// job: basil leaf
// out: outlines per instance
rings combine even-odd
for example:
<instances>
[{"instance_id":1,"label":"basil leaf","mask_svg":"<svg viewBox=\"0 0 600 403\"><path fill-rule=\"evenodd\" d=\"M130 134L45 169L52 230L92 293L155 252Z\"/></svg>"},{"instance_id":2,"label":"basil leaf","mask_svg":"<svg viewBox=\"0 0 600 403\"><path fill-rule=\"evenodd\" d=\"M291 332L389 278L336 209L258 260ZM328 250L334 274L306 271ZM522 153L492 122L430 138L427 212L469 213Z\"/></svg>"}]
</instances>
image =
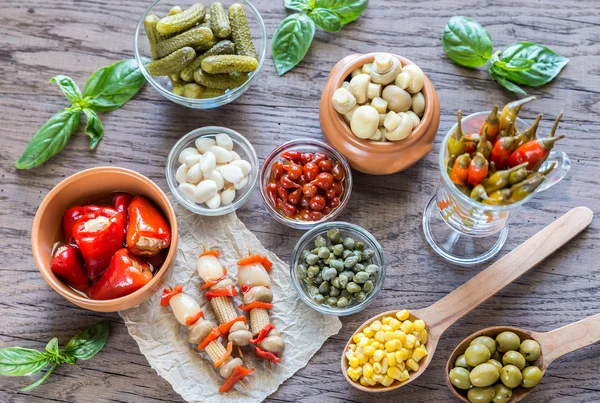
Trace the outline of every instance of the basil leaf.
<instances>
[{"instance_id":1,"label":"basil leaf","mask_svg":"<svg viewBox=\"0 0 600 403\"><path fill-rule=\"evenodd\" d=\"M445 27L442 37L442 42L444 49L449 57L455 62L460 65L468 67L476 67L484 65L491 57L493 48L491 36L486 29L477 22L469 18L462 16L454 16L448 22Z\"/></svg>"},{"instance_id":2,"label":"basil leaf","mask_svg":"<svg viewBox=\"0 0 600 403\"><path fill-rule=\"evenodd\" d=\"M48 342L45 348L46 351L51 355L58 358L59 356L59 352L58 339L55 337Z\"/></svg>"},{"instance_id":3,"label":"basil leaf","mask_svg":"<svg viewBox=\"0 0 600 403\"><path fill-rule=\"evenodd\" d=\"M86 360L91 358L103 348L108 338L109 332L109 322L105 320L106 321L99 322L87 329L79 333L71 339L62 351L63 354L82 360Z\"/></svg>"},{"instance_id":4,"label":"basil leaf","mask_svg":"<svg viewBox=\"0 0 600 403\"><path fill-rule=\"evenodd\" d=\"M315 23L305 14L296 13L288 16L280 24L272 39L272 53L276 69L280 76L290 70L300 62L305 56L312 42L315 31Z\"/></svg>"},{"instance_id":5,"label":"basil leaf","mask_svg":"<svg viewBox=\"0 0 600 403\"><path fill-rule=\"evenodd\" d=\"M342 25L340 19L337 14L332 11L322 8L316 8L308 13L309 17L314 21L316 25L329 32L336 32L340 31Z\"/></svg>"},{"instance_id":6,"label":"basil leaf","mask_svg":"<svg viewBox=\"0 0 600 403\"><path fill-rule=\"evenodd\" d=\"M36 387L45 382L48 378L54 371L59 364L58 363L54 363L54 365L39 379L35 382L21 389L21 391L25 392L30 390Z\"/></svg>"},{"instance_id":7,"label":"basil leaf","mask_svg":"<svg viewBox=\"0 0 600 403\"><path fill-rule=\"evenodd\" d=\"M365 10L368 4L368 0L314 0L314 8L324 8L334 12L340 19L342 25L345 25L357 19Z\"/></svg>"},{"instance_id":8,"label":"basil leaf","mask_svg":"<svg viewBox=\"0 0 600 403\"><path fill-rule=\"evenodd\" d=\"M11 376L26 376L38 373L44 368L50 364L51 360L47 355L36 350L18 347L10 347L6 348L0 348L0 375Z\"/></svg>"},{"instance_id":9,"label":"basil leaf","mask_svg":"<svg viewBox=\"0 0 600 403\"><path fill-rule=\"evenodd\" d=\"M90 137L90 149L94 149L98 144L102 138L104 133L103 125L97 114L93 110L88 108L84 108L83 111L86 115L87 121L85 129L85 133Z\"/></svg>"},{"instance_id":10,"label":"basil leaf","mask_svg":"<svg viewBox=\"0 0 600 403\"><path fill-rule=\"evenodd\" d=\"M570 60L554 52L546 46L530 42L518 42L508 46L502 53L499 60L505 65L512 66L524 63L521 60L530 60L534 62L526 69L506 69L499 63L494 67L498 70L502 70L507 79L515 83L521 84L533 87L540 86L547 83L556 77Z\"/></svg>"},{"instance_id":11,"label":"basil leaf","mask_svg":"<svg viewBox=\"0 0 600 403\"><path fill-rule=\"evenodd\" d=\"M19 169L29 169L40 165L61 151L66 145L70 137L78 128L80 121L80 113L79 109L65 108L54 115L38 130L15 165Z\"/></svg>"},{"instance_id":12,"label":"basil leaf","mask_svg":"<svg viewBox=\"0 0 600 403\"><path fill-rule=\"evenodd\" d=\"M284 6L289 9L297 11L308 12L313 8L310 5L309 0L284 0Z\"/></svg>"},{"instance_id":13,"label":"basil leaf","mask_svg":"<svg viewBox=\"0 0 600 403\"><path fill-rule=\"evenodd\" d=\"M57 75L50 80L51 83L56 83L61 89L64 94L71 104L76 105L82 101L82 97L80 89L77 85L70 77L62 75Z\"/></svg>"},{"instance_id":14,"label":"basil leaf","mask_svg":"<svg viewBox=\"0 0 600 403\"><path fill-rule=\"evenodd\" d=\"M86 100L86 106L97 112L108 112L119 108L139 92L145 83L145 79L139 69L135 59L128 59L100 69L91 75L86 84L83 95Z\"/></svg>"},{"instance_id":15,"label":"basil leaf","mask_svg":"<svg viewBox=\"0 0 600 403\"><path fill-rule=\"evenodd\" d=\"M496 69L495 64L491 63L488 70L491 77L495 80L502 86L506 89L512 92L523 95L527 95L527 93L520 87L507 79L505 75L506 73L505 71Z\"/></svg>"}]
</instances>

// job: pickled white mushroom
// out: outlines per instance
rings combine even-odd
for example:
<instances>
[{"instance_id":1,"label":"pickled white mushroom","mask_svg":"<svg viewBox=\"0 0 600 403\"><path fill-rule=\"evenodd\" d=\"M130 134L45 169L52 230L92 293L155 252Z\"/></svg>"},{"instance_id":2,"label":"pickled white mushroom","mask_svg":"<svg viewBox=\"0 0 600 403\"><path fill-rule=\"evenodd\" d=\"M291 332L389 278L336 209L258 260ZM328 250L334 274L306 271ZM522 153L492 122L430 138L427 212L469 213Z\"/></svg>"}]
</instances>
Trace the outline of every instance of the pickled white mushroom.
<instances>
[{"instance_id":1,"label":"pickled white mushroom","mask_svg":"<svg viewBox=\"0 0 600 403\"><path fill-rule=\"evenodd\" d=\"M377 132L379 121L379 114L377 110L371 106L364 105L357 108L353 113L350 125L353 133L358 137L363 139L367 139L373 136Z\"/></svg>"},{"instance_id":2,"label":"pickled white mushroom","mask_svg":"<svg viewBox=\"0 0 600 403\"><path fill-rule=\"evenodd\" d=\"M379 114L385 114L387 110L388 104L388 102L382 98L378 97L376 97L371 101L371 106L377 110Z\"/></svg>"},{"instance_id":3,"label":"pickled white mushroom","mask_svg":"<svg viewBox=\"0 0 600 403\"><path fill-rule=\"evenodd\" d=\"M348 112L356 106L357 101L354 95L347 90L343 88L338 88L334 93L332 99L332 103L336 111L341 114L344 114Z\"/></svg>"},{"instance_id":4,"label":"pickled white mushroom","mask_svg":"<svg viewBox=\"0 0 600 403\"><path fill-rule=\"evenodd\" d=\"M368 100L367 95L368 85L370 81L370 76L367 74L359 74L351 79L350 84L350 91L355 98L358 104L363 104Z\"/></svg>"},{"instance_id":5,"label":"pickled white mushroom","mask_svg":"<svg viewBox=\"0 0 600 403\"><path fill-rule=\"evenodd\" d=\"M175 176L176 181L181 184L186 183L186 176L188 169L187 165L183 164L177 169Z\"/></svg>"},{"instance_id":6,"label":"pickled white mushroom","mask_svg":"<svg viewBox=\"0 0 600 403\"><path fill-rule=\"evenodd\" d=\"M383 135L381 130L379 129L377 129L376 133L368 139L371 140L378 141L382 139Z\"/></svg>"},{"instance_id":7,"label":"pickled white mushroom","mask_svg":"<svg viewBox=\"0 0 600 403\"><path fill-rule=\"evenodd\" d=\"M182 293L178 293L169 299L169 304L172 310L175 317L180 324L186 325L186 318L196 316L201 310L199 305L197 301L193 298L186 294Z\"/></svg>"},{"instance_id":8,"label":"pickled white mushroom","mask_svg":"<svg viewBox=\"0 0 600 403\"><path fill-rule=\"evenodd\" d=\"M351 91L351 87L349 82L348 81L344 81L341 86L341 88L343 88L349 91Z\"/></svg>"},{"instance_id":9,"label":"pickled white mushroom","mask_svg":"<svg viewBox=\"0 0 600 403\"><path fill-rule=\"evenodd\" d=\"M211 146L216 145L216 140L212 138L205 137L201 137L195 140L195 145L197 149L200 153L204 153L208 151L209 150Z\"/></svg>"},{"instance_id":10,"label":"pickled white mushroom","mask_svg":"<svg viewBox=\"0 0 600 403\"><path fill-rule=\"evenodd\" d=\"M415 64L405 65L402 71L402 74L406 73L410 74L409 85L406 89L407 92L414 94L422 90L424 84L424 80L425 76L422 70Z\"/></svg>"},{"instance_id":11,"label":"pickled white mushroom","mask_svg":"<svg viewBox=\"0 0 600 403\"><path fill-rule=\"evenodd\" d=\"M408 110L410 111L405 112L413 121L413 128L419 125L420 121L420 118L412 110Z\"/></svg>"},{"instance_id":12,"label":"pickled white mushroom","mask_svg":"<svg viewBox=\"0 0 600 403\"><path fill-rule=\"evenodd\" d=\"M384 125L385 118L387 117L387 113L382 113L384 114L379 114L379 125L380 127Z\"/></svg>"},{"instance_id":13,"label":"pickled white mushroom","mask_svg":"<svg viewBox=\"0 0 600 403\"><path fill-rule=\"evenodd\" d=\"M221 147L229 151L233 151L233 142L230 136L225 133L220 133L215 136L216 144L216 145Z\"/></svg>"},{"instance_id":14,"label":"pickled white mushroom","mask_svg":"<svg viewBox=\"0 0 600 403\"><path fill-rule=\"evenodd\" d=\"M179 163L184 164L185 162L185 158L192 155L198 155L199 153L197 149L196 148L188 147L190 148L185 148L180 154L178 159Z\"/></svg>"},{"instance_id":15,"label":"pickled white mushroom","mask_svg":"<svg viewBox=\"0 0 600 403\"><path fill-rule=\"evenodd\" d=\"M383 125L387 131L392 131L396 129L400 124L402 120L402 118L396 113L392 111L390 111L387 115L384 121Z\"/></svg>"},{"instance_id":16,"label":"pickled white mushroom","mask_svg":"<svg viewBox=\"0 0 600 403\"><path fill-rule=\"evenodd\" d=\"M197 258L196 263L196 268L197 272L201 279L205 282L214 281L220 279L225 274L225 270L216 257L212 255L202 255Z\"/></svg>"},{"instance_id":17,"label":"pickled white mushroom","mask_svg":"<svg viewBox=\"0 0 600 403\"><path fill-rule=\"evenodd\" d=\"M422 92L419 92L413 95L412 96L412 109L415 114L419 117L422 117L424 113L425 109L425 99Z\"/></svg>"},{"instance_id":18,"label":"pickled white mushroom","mask_svg":"<svg viewBox=\"0 0 600 403\"><path fill-rule=\"evenodd\" d=\"M354 77L363 73L362 70L362 68L358 67L360 68L355 69L351 74L351 78L355 78Z\"/></svg>"},{"instance_id":19,"label":"pickled white mushroom","mask_svg":"<svg viewBox=\"0 0 600 403\"><path fill-rule=\"evenodd\" d=\"M361 72L365 74L370 74L371 71L373 66L373 63L368 63L362 66Z\"/></svg>"},{"instance_id":20,"label":"pickled white mushroom","mask_svg":"<svg viewBox=\"0 0 600 403\"><path fill-rule=\"evenodd\" d=\"M397 141L402 140L409 136L413 128L413 122L411 118L404 114L403 116L397 115L400 119L400 122L397 127L393 130L385 130L383 134L384 134L385 138L391 141Z\"/></svg>"},{"instance_id":21,"label":"pickled white mushroom","mask_svg":"<svg viewBox=\"0 0 600 403\"><path fill-rule=\"evenodd\" d=\"M357 110L358 106L355 106L354 108L347 113L343 115L343 117L345 121L348 125L350 124L352 117L355 111Z\"/></svg>"},{"instance_id":22,"label":"pickled white mushroom","mask_svg":"<svg viewBox=\"0 0 600 403\"><path fill-rule=\"evenodd\" d=\"M396 78L396 76L402 72L402 66L399 60L395 57L387 53L380 53L374 56L373 66L370 73L370 78L373 83L385 85L392 83Z\"/></svg>"},{"instance_id":23,"label":"pickled white mushroom","mask_svg":"<svg viewBox=\"0 0 600 403\"><path fill-rule=\"evenodd\" d=\"M404 112L410 109L412 102L410 94L404 90L394 85L389 85L382 91L382 98L388 102L388 107L391 111L398 112Z\"/></svg>"},{"instance_id":24,"label":"pickled white mushroom","mask_svg":"<svg viewBox=\"0 0 600 403\"><path fill-rule=\"evenodd\" d=\"M194 198L195 203L204 203L212 197L217 193L217 186L215 182L211 180L202 180L196 187Z\"/></svg>"},{"instance_id":25,"label":"pickled white mushroom","mask_svg":"<svg viewBox=\"0 0 600 403\"><path fill-rule=\"evenodd\" d=\"M261 286L270 287L271 281L269 275L264 267L261 264L257 263L240 267L238 273L238 280L239 284L243 285L252 286Z\"/></svg>"},{"instance_id":26,"label":"pickled white mushroom","mask_svg":"<svg viewBox=\"0 0 600 403\"><path fill-rule=\"evenodd\" d=\"M382 89L382 88L381 84L379 84L369 83L367 89L367 96L369 99L373 99L377 97L380 97Z\"/></svg>"}]
</instances>

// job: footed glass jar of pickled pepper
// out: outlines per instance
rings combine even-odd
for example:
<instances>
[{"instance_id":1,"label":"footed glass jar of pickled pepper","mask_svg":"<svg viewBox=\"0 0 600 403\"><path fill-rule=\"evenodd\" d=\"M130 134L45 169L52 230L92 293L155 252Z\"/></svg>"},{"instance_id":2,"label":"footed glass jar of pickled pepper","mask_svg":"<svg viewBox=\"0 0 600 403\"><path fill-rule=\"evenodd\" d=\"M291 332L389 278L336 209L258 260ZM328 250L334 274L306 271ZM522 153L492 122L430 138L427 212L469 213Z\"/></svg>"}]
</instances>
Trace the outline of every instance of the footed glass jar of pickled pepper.
<instances>
[{"instance_id":1,"label":"footed glass jar of pickled pepper","mask_svg":"<svg viewBox=\"0 0 600 403\"><path fill-rule=\"evenodd\" d=\"M555 164L554 168L545 177L544 182L519 200L505 205L495 204L493 200L485 201L477 201L473 193L468 195L461 185L452 180L452 170L447 168L455 163L456 156L449 156L449 144L454 141L454 134L458 126L457 122L445 136L441 146L439 157L440 181L435 194L426 205L423 216L423 229L426 239L434 250L443 257L456 264L469 265L484 262L498 253L506 241L508 234L508 223L516 211L539 191L543 191L556 184L566 175L570 168L570 160L564 152L553 149L538 171L542 172ZM490 111L476 113L461 119L462 131L466 137L472 133L479 133ZM529 125L518 117L515 121L516 132L523 132ZM473 188L474 193L489 191L491 184L482 182L481 189L477 187ZM508 174L519 175L518 169L516 165ZM493 195L497 199L503 198L502 189ZM454 172L455 178L459 174ZM491 173L493 168L489 167Z\"/></svg>"}]
</instances>

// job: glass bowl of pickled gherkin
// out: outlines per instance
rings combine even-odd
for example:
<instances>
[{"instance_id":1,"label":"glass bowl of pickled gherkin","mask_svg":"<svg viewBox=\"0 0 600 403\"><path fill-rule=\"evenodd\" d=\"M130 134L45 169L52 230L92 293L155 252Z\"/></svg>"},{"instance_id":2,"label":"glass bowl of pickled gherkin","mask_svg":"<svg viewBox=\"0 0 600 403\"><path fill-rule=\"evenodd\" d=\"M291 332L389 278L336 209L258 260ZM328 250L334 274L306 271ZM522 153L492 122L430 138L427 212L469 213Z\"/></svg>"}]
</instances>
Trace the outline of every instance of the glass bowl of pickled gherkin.
<instances>
[{"instance_id":1,"label":"glass bowl of pickled gherkin","mask_svg":"<svg viewBox=\"0 0 600 403\"><path fill-rule=\"evenodd\" d=\"M195 109L211 109L230 103L242 95L257 78L265 60L268 38L263 20L255 6L247 0L199 3L181 3L174 0L156 0L145 10L136 27L134 42L134 53L140 69L147 81L164 97L178 104Z\"/></svg>"},{"instance_id":2,"label":"glass bowl of pickled gherkin","mask_svg":"<svg viewBox=\"0 0 600 403\"><path fill-rule=\"evenodd\" d=\"M371 303L381 290L385 278L386 270L385 258L381 246L374 236L362 227L350 223L335 221L319 225L306 233L297 243L292 256L290 270L292 283L302 300L310 307L323 314L338 316L352 315L363 310Z\"/></svg>"}]
</instances>

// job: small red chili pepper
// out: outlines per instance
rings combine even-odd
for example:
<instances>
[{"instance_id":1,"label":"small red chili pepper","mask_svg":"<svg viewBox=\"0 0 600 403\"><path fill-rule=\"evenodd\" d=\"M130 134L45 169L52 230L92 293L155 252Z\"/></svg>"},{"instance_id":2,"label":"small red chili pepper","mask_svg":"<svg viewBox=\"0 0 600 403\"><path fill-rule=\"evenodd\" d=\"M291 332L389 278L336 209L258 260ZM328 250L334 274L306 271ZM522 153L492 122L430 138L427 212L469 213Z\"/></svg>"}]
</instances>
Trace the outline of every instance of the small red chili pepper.
<instances>
[{"instance_id":1,"label":"small red chili pepper","mask_svg":"<svg viewBox=\"0 0 600 403\"><path fill-rule=\"evenodd\" d=\"M468 170L468 183L472 186L476 186L486 179L489 169L489 164L485 157L479 151L471 161Z\"/></svg>"},{"instance_id":2,"label":"small red chili pepper","mask_svg":"<svg viewBox=\"0 0 600 403\"><path fill-rule=\"evenodd\" d=\"M268 309L272 309L273 305L270 303L268 303L260 301L255 301L250 304L246 305L243 304L238 306L239 309L245 312L249 312L253 309L259 308Z\"/></svg>"},{"instance_id":3,"label":"small red chili pepper","mask_svg":"<svg viewBox=\"0 0 600 403\"><path fill-rule=\"evenodd\" d=\"M63 231L65 242L70 243L74 242L72 231L75 224L83 215L100 211L104 207L96 205L87 205L83 206L74 206L66 210L63 216Z\"/></svg>"},{"instance_id":4,"label":"small red chili pepper","mask_svg":"<svg viewBox=\"0 0 600 403\"><path fill-rule=\"evenodd\" d=\"M161 249L165 249L170 245L171 239L171 229L159 211L145 198L141 196L136 196L130 204L128 209L129 217L129 224L127 229L126 240L128 248L135 254L139 256L154 256L159 253Z\"/></svg>"},{"instance_id":5,"label":"small red chili pepper","mask_svg":"<svg viewBox=\"0 0 600 403\"><path fill-rule=\"evenodd\" d=\"M256 354L259 358L267 360L272 362L279 363L281 359L274 354L270 352L266 351L263 350L258 347L255 347L256 353Z\"/></svg>"},{"instance_id":6,"label":"small red chili pepper","mask_svg":"<svg viewBox=\"0 0 600 403\"><path fill-rule=\"evenodd\" d=\"M247 369L241 366L236 366L231 376L223 383L219 389L219 393L225 393L232 389L238 381L239 381L254 371L253 367L252 369Z\"/></svg>"},{"instance_id":7,"label":"small red chili pepper","mask_svg":"<svg viewBox=\"0 0 600 403\"><path fill-rule=\"evenodd\" d=\"M490 158L490 162L494 162L496 170L502 170L506 165L506 163L510 156L512 151L512 147L516 141L514 137L500 137L496 142L492 151Z\"/></svg>"},{"instance_id":8,"label":"small red chili pepper","mask_svg":"<svg viewBox=\"0 0 600 403\"><path fill-rule=\"evenodd\" d=\"M216 289L207 291L206 293L206 297L209 301L217 297L232 297L236 295L237 295L237 291L232 285L228 285L228 286L221 288Z\"/></svg>"},{"instance_id":9,"label":"small red chili pepper","mask_svg":"<svg viewBox=\"0 0 600 403\"><path fill-rule=\"evenodd\" d=\"M251 339L250 342L252 344L256 344L263 340L266 336L269 331L275 328L273 324L272 323L268 323L261 329L259 333L255 339Z\"/></svg>"},{"instance_id":10,"label":"small red chili pepper","mask_svg":"<svg viewBox=\"0 0 600 403\"><path fill-rule=\"evenodd\" d=\"M297 188L301 187L300 185L290 179L290 178L287 174L282 176L279 182L279 184L282 188L286 189L291 188Z\"/></svg>"},{"instance_id":11,"label":"small red chili pepper","mask_svg":"<svg viewBox=\"0 0 600 403\"><path fill-rule=\"evenodd\" d=\"M183 288L183 286L179 284L175 286L172 290L168 288L165 288L161 296L160 305L163 306L168 306L169 304L170 299L174 296L182 292Z\"/></svg>"},{"instance_id":12,"label":"small red chili pepper","mask_svg":"<svg viewBox=\"0 0 600 403\"><path fill-rule=\"evenodd\" d=\"M62 245L57 248L54 253L51 262L51 269L53 273L61 278L70 286L77 290L82 291L88 290L89 280L86 271L85 271L83 259L79 250L75 245Z\"/></svg>"},{"instance_id":13,"label":"small red chili pepper","mask_svg":"<svg viewBox=\"0 0 600 403\"><path fill-rule=\"evenodd\" d=\"M282 187L278 187L277 191L279 198L285 202L287 202L289 193L288 194L288 190Z\"/></svg>"},{"instance_id":14,"label":"small red chili pepper","mask_svg":"<svg viewBox=\"0 0 600 403\"><path fill-rule=\"evenodd\" d=\"M475 153L477 145L480 139L480 137L478 133L471 133L466 135L465 134L463 141L464 141L466 145L465 152L469 154Z\"/></svg>"},{"instance_id":15,"label":"small red chili pepper","mask_svg":"<svg viewBox=\"0 0 600 403\"><path fill-rule=\"evenodd\" d=\"M469 154L465 153L457 157L454 163L450 176L453 183L459 185L463 185L467 183L468 175L468 170L471 159Z\"/></svg>"},{"instance_id":16,"label":"small red chili pepper","mask_svg":"<svg viewBox=\"0 0 600 403\"><path fill-rule=\"evenodd\" d=\"M288 167L288 176L293 180L299 180L303 173L303 169L301 165L292 162Z\"/></svg>"},{"instance_id":17,"label":"small red chili pepper","mask_svg":"<svg viewBox=\"0 0 600 403\"><path fill-rule=\"evenodd\" d=\"M278 186L274 183L269 183L266 187L266 192L269 199L274 206L277 204L277 192Z\"/></svg>"},{"instance_id":18,"label":"small red chili pepper","mask_svg":"<svg viewBox=\"0 0 600 403\"><path fill-rule=\"evenodd\" d=\"M321 172L312 183L316 185L318 187L325 190L329 189L332 185L334 181L332 174L325 172Z\"/></svg>"},{"instance_id":19,"label":"small red chili pepper","mask_svg":"<svg viewBox=\"0 0 600 403\"><path fill-rule=\"evenodd\" d=\"M299 188L288 194L288 202L294 205L300 204L299 203L303 194L303 190L300 188Z\"/></svg>"},{"instance_id":20,"label":"small red chili pepper","mask_svg":"<svg viewBox=\"0 0 600 403\"><path fill-rule=\"evenodd\" d=\"M327 155L321 152L316 152L313 156L313 158L311 162L313 162L317 164L322 161L328 159Z\"/></svg>"},{"instance_id":21,"label":"small red chili pepper","mask_svg":"<svg viewBox=\"0 0 600 403\"><path fill-rule=\"evenodd\" d=\"M227 323L218 326L219 331L224 335L228 334L230 330L234 323L238 322L242 322L247 323L247 319L245 315L241 315Z\"/></svg>"},{"instance_id":22,"label":"small red chili pepper","mask_svg":"<svg viewBox=\"0 0 600 403\"><path fill-rule=\"evenodd\" d=\"M282 175L287 172L287 168L283 163L282 161L277 161L273 163L271 170L271 178L275 181L279 181Z\"/></svg>"},{"instance_id":23,"label":"small red chili pepper","mask_svg":"<svg viewBox=\"0 0 600 403\"><path fill-rule=\"evenodd\" d=\"M277 207L283 211L286 216L290 217L294 217L295 213L296 214L297 210L296 206L290 203L284 201L278 198L277 203Z\"/></svg>"},{"instance_id":24,"label":"small red chili pepper","mask_svg":"<svg viewBox=\"0 0 600 403\"><path fill-rule=\"evenodd\" d=\"M188 326L190 326L197 322L198 320L204 316L203 312L201 311L195 315L191 316L187 316L185 320L185 324Z\"/></svg>"},{"instance_id":25,"label":"small red chili pepper","mask_svg":"<svg viewBox=\"0 0 600 403\"><path fill-rule=\"evenodd\" d=\"M211 256L218 257L220 256L220 252L218 250L210 249L206 251L199 255L199 257L206 256Z\"/></svg>"},{"instance_id":26,"label":"small red chili pepper","mask_svg":"<svg viewBox=\"0 0 600 403\"><path fill-rule=\"evenodd\" d=\"M127 213L127 210L130 204L134 197L132 194L126 193L116 193L113 198L113 205L116 210L122 213Z\"/></svg>"},{"instance_id":27,"label":"small red chili pepper","mask_svg":"<svg viewBox=\"0 0 600 403\"><path fill-rule=\"evenodd\" d=\"M219 338L221 334L218 328L213 328L211 331L197 346L198 350L202 350L206 348L211 342Z\"/></svg>"},{"instance_id":28,"label":"small red chili pepper","mask_svg":"<svg viewBox=\"0 0 600 403\"><path fill-rule=\"evenodd\" d=\"M301 161L301 155L300 151L294 150L291 150L281 153L281 158L288 159L286 160L292 161L295 163L300 163Z\"/></svg>"},{"instance_id":29,"label":"small red chili pepper","mask_svg":"<svg viewBox=\"0 0 600 403\"><path fill-rule=\"evenodd\" d=\"M508 159L507 164L508 167L512 167L524 163L528 163L527 168L529 170L537 170L542 163L546 160L556 141L566 137L566 135L561 135L559 136L532 140L520 146L517 150L512 153Z\"/></svg>"}]
</instances>

